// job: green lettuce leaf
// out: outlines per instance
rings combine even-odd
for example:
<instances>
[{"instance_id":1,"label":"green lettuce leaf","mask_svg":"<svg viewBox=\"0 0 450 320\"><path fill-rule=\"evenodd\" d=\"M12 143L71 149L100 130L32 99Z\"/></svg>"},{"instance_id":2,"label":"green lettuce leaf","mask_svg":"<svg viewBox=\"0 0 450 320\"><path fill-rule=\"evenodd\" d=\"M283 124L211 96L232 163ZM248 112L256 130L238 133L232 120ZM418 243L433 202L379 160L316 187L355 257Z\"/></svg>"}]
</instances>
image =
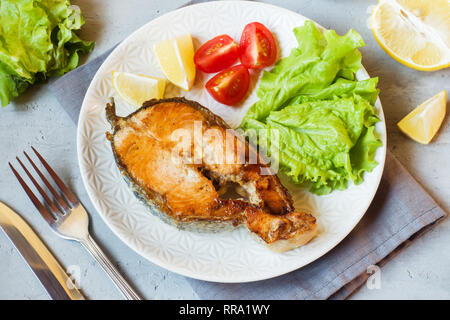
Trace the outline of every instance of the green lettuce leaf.
<instances>
[{"instance_id":1,"label":"green lettuce leaf","mask_svg":"<svg viewBox=\"0 0 450 320\"><path fill-rule=\"evenodd\" d=\"M16 97L28 87L37 81L41 81L50 76L59 76L77 67L79 60L79 54L90 52L95 43L81 40L74 32L84 24L84 20L78 7L72 6L68 0L1 0L0 6L0 96L3 106L9 104L10 100Z\"/></svg>"},{"instance_id":2,"label":"green lettuce leaf","mask_svg":"<svg viewBox=\"0 0 450 320\"><path fill-rule=\"evenodd\" d=\"M372 170L377 164L374 158L376 150L382 143L375 135L374 126L379 120L375 113L373 105L378 95L377 77L361 81L355 80L355 72L361 68L361 56L357 48L364 44L360 36L351 30L344 36L339 36L332 30L322 32L310 21L303 26L293 30L300 47L292 50L289 56L280 60L272 70L263 74L257 93L259 100L251 107L240 125L248 138L274 160L278 162L280 167L294 182L308 185L311 191L317 194L327 194L335 189L344 190L350 180L357 184L362 183L364 172Z\"/></svg>"}]
</instances>

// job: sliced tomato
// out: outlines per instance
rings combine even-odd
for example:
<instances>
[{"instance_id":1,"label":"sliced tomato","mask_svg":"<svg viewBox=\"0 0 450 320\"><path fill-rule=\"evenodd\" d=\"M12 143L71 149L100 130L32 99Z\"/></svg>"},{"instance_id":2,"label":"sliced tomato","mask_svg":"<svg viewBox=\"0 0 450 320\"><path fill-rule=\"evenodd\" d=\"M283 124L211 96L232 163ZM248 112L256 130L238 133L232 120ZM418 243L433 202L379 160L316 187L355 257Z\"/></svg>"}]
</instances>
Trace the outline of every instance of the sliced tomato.
<instances>
[{"instance_id":1,"label":"sliced tomato","mask_svg":"<svg viewBox=\"0 0 450 320\"><path fill-rule=\"evenodd\" d=\"M248 69L240 64L227 69L217 74L206 83L206 89L215 100L223 104L230 105L230 106L235 105L244 98L248 90L250 82L250 77Z\"/></svg>"},{"instance_id":2,"label":"sliced tomato","mask_svg":"<svg viewBox=\"0 0 450 320\"><path fill-rule=\"evenodd\" d=\"M220 71L233 65L239 57L239 46L232 38L224 34L225 35L220 35L206 42L195 52L194 61L198 69L207 73L212 73Z\"/></svg>"},{"instance_id":3,"label":"sliced tomato","mask_svg":"<svg viewBox=\"0 0 450 320\"><path fill-rule=\"evenodd\" d=\"M275 63L277 56L277 47L272 33L262 24L257 22L253 22L246 25L242 33L240 41L240 59L242 64L246 67L252 69L257 69L267 67L272 65Z\"/></svg>"}]
</instances>

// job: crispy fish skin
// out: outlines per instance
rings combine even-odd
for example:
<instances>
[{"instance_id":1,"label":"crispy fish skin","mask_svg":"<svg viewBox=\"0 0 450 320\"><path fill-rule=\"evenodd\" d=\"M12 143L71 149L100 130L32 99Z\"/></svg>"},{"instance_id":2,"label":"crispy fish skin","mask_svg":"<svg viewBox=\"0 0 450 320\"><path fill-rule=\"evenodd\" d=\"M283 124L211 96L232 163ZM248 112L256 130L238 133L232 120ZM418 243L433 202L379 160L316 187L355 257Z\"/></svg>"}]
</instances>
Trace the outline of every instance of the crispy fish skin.
<instances>
[{"instance_id":1,"label":"crispy fish skin","mask_svg":"<svg viewBox=\"0 0 450 320\"><path fill-rule=\"evenodd\" d=\"M317 234L316 219L311 214L294 211L292 199L275 174L261 175L260 169L268 166L261 159L253 147L236 135L230 139L223 138L229 126L219 117L196 102L180 98L158 100L154 99L144 103L142 107L126 117L117 117L114 103L106 105L106 116L112 127L112 133L107 133L118 168L138 199L150 207L152 212L166 222L183 229L202 232L216 232L230 229L243 224L274 251L286 251L305 244ZM248 194L248 202L241 199L222 199L217 190L229 182L238 183ZM184 130L184 139L187 132L190 137L186 142L174 141L173 136L177 130ZM198 138L195 134L195 123L201 123L201 138L203 142L198 143ZM185 147L182 152L177 153L174 161L175 142ZM248 163L249 155L256 152L257 164ZM223 152L227 162L222 162L217 158ZM209 136L210 131L218 134Z\"/></svg>"}]
</instances>

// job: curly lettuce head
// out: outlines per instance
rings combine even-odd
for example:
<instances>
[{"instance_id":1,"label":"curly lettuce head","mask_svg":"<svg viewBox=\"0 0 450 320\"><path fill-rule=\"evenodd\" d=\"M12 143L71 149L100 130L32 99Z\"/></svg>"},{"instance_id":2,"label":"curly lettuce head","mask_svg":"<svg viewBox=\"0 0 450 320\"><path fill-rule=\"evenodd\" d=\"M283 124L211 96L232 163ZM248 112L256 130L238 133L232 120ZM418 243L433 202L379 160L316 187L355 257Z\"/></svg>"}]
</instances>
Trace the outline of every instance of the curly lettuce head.
<instances>
[{"instance_id":1,"label":"curly lettuce head","mask_svg":"<svg viewBox=\"0 0 450 320\"><path fill-rule=\"evenodd\" d=\"M251 106L240 126L247 132L256 130L259 134L258 145L278 162L282 170L295 182L309 185L311 191L317 194L326 194L336 189L346 189L349 180L357 184L362 183L364 172L372 170L377 164L374 158L376 149L381 145L381 141L375 136L374 125L378 120L373 107L378 94L377 77L361 81L355 80L355 72L361 68L361 55L358 48L365 44L357 32L350 30L345 36L339 36L332 30L320 31L311 21L307 21L304 26L293 29L299 46L293 49L289 56L280 60L272 70L263 74L257 93L259 100Z\"/></svg>"},{"instance_id":2,"label":"curly lettuce head","mask_svg":"<svg viewBox=\"0 0 450 320\"><path fill-rule=\"evenodd\" d=\"M77 67L79 62L79 54L90 52L95 43L81 40L75 33L85 22L78 7L70 5L70 1L56 0L1 0L0 5L0 97L3 106L9 104L10 100L16 97L28 87L37 81L42 80L50 76L59 76Z\"/></svg>"}]
</instances>

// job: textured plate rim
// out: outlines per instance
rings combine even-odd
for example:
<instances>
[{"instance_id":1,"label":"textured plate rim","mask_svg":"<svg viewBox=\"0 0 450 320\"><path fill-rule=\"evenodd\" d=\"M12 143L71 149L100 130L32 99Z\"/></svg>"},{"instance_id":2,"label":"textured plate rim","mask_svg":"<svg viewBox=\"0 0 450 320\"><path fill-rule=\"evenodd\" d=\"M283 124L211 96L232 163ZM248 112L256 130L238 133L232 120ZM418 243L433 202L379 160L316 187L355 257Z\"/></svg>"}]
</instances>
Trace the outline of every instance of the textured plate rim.
<instances>
[{"instance_id":1,"label":"textured plate rim","mask_svg":"<svg viewBox=\"0 0 450 320\"><path fill-rule=\"evenodd\" d=\"M242 283L251 282L269 279L286 274L299 269L313 262L332 250L353 231L356 226L364 216L372 202L378 190L384 170L387 148L387 133L384 112L379 97L375 104L379 113L381 127L379 131L384 139L382 148L377 150L381 154L381 158L378 164L380 173L367 206L361 212L359 218L355 219L354 224L349 228L347 233L343 232L341 236L337 237L335 241L325 248L300 264L266 276L261 276L249 277L243 280L223 279L217 276L205 276L180 267L175 266L163 262L153 256L145 256L131 243L126 240L115 228L109 219L104 215L94 199L97 197L89 191L89 185L88 180L82 169L82 163L83 155L81 151L82 147L81 142L81 133L80 129L82 121L84 117L83 111L87 108L86 98L108 62L112 54L126 45L127 40L137 33L146 28L148 24L161 20L168 14L184 10L188 7L194 7L213 6L219 3L231 3L248 4L270 8L285 12L291 14L295 14L304 19L313 21L316 25L326 29L313 20L289 9L270 4L248 1L238 1L214 1L185 6L168 12L156 18L149 21L133 32L118 45L113 50L104 61L97 71L90 83L83 100L77 125L77 156L83 183L91 201L99 215L111 231L124 243L135 252L149 261L159 266L175 273L195 279L214 282L227 283ZM361 74L360 79L364 79L370 77L363 65L357 73Z\"/></svg>"}]
</instances>

